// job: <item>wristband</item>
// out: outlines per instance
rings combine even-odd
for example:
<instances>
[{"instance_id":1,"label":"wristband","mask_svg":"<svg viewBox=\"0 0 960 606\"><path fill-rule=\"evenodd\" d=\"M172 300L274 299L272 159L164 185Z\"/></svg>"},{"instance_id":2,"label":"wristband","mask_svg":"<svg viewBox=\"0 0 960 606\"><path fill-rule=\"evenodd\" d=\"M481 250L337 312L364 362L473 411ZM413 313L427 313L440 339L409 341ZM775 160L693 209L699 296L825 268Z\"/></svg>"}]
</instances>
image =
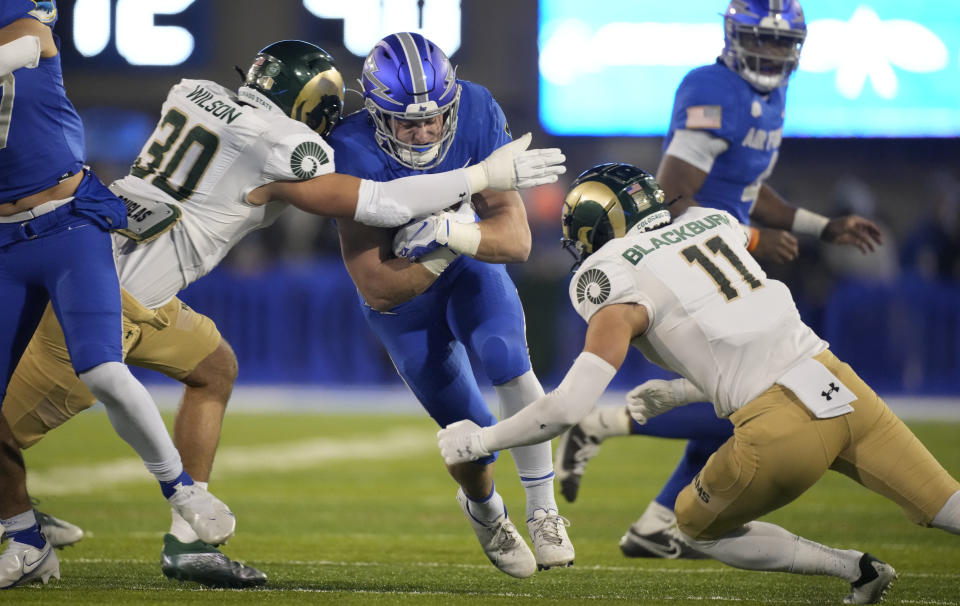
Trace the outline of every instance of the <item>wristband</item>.
<instances>
[{"instance_id":1,"label":"wristband","mask_svg":"<svg viewBox=\"0 0 960 606\"><path fill-rule=\"evenodd\" d=\"M753 252L757 247L759 240L759 232L756 228L748 226L743 226L747 239L746 248L748 252Z\"/></svg>"},{"instance_id":2,"label":"wristband","mask_svg":"<svg viewBox=\"0 0 960 606\"><path fill-rule=\"evenodd\" d=\"M447 220L447 233L438 237L438 242L445 237L446 242L441 242L454 251L471 257L475 256L478 250L481 238L481 232L478 224L474 222L464 223L459 223L452 220Z\"/></svg>"},{"instance_id":3,"label":"wristband","mask_svg":"<svg viewBox=\"0 0 960 606\"><path fill-rule=\"evenodd\" d=\"M829 218L807 210L803 208L797 208L791 228L792 233L805 234L819 238L829 222Z\"/></svg>"},{"instance_id":4,"label":"wristband","mask_svg":"<svg viewBox=\"0 0 960 606\"><path fill-rule=\"evenodd\" d=\"M418 261L422 266L435 275L439 276L446 268L458 256L455 252L446 247L441 247L421 257Z\"/></svg>"}]
</instances>

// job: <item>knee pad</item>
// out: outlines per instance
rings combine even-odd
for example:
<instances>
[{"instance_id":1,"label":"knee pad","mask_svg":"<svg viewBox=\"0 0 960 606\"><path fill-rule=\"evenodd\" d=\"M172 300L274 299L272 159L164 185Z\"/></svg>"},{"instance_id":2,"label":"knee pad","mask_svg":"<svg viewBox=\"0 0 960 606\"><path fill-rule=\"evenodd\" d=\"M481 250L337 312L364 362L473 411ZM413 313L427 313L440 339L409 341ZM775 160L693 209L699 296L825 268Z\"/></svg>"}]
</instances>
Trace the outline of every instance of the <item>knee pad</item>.
<instances>
[{"instance_id":1,"label":"knee pad","mask_svg":"<svg viewBox=\"0 0 960 606\"><path fill-rule=\"evenodd\" d=\"M520 334L519 337L499 335L492 335L483 339L476 353L487 376L494 385L499 385L507 382L521 375L531 369L525 341Z\"/></svg>"}]
</instances>

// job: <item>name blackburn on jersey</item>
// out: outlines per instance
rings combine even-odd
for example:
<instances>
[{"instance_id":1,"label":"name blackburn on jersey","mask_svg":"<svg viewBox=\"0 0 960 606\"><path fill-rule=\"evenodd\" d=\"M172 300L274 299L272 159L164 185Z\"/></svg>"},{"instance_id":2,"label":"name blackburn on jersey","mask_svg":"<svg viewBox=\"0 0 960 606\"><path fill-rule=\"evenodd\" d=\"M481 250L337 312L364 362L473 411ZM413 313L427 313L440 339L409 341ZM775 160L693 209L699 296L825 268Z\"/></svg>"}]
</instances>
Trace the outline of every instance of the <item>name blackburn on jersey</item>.
<instances>
[{"instance_id":1,"label":"name blackburn on jersey","mask_svg":"<svg viewBox=\"0 0 960 606\"><path fill-rule=\"evenodd\" d=\"M721 225L730 225L729 217L719 214L712 214L703 218L685 223L676 228L662 232L650 239L650 244L653 248L647 249L638 243L622 253L622 256L632 264L637 265L644 255L652 253L661 247L679 243Z\"/></svg>"},{"instance_id":2,"label":"name blackburn on jersey","mask_svg":"<svg viewBox=\"0 0 960 606\"><path fill-rule=\"evenodd\" d=\"M211 103L207 103L215 94L198 85L193 91L186 95L186 98L214 116L231 124L236 119L240 117L243 113L236 107L218 99Z\"/></svg>"}]
</instances>

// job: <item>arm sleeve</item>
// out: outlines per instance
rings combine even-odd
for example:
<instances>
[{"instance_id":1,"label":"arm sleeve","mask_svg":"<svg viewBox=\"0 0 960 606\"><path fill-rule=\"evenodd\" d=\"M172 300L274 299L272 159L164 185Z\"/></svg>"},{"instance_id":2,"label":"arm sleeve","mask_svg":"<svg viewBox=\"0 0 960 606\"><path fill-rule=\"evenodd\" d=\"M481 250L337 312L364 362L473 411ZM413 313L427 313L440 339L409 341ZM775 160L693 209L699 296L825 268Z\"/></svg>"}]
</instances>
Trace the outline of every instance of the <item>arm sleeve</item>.
<instances>
[{"instance_id":1,"label":"arm sleeve","mask_svg":"<svg viewBox=\"0 0 960 606\"><path fill-rule=\"evenodd\" d=\"M675 131L665 154L679 158L706 173L710 173L717 157L728 150L729 144L726 140L701 130L680 129Z\"/></svg>"},{"instance_id":2,"label":"arm sleeve","mask_svg":"<svg viewBox=\"0 0 960 606\"><path fill-rule=\"evenodd\" d=\"M541 443L563 433L592 410L616 373L616 369L600 357L588 352L582 352L575 361L559 386L553 391L527 406L512 416L494 425L481 429L481 439L484 446L490 452L513 447Z\"/></svg>"},{"instance_id":3,"label":"arm sleeve","mask_svg":"<svg viewBox=\"0 0 960 606\"><path fill-rule=\"evenodd\" d=\"M405 224L415 217L428 215L470 199L471 193L469 182L464 169L440 173L416 175L385 182L378 182L365 179L361 181L354 219L361 223L377 227L393 227Z\"/></svg>"}]
</instances>

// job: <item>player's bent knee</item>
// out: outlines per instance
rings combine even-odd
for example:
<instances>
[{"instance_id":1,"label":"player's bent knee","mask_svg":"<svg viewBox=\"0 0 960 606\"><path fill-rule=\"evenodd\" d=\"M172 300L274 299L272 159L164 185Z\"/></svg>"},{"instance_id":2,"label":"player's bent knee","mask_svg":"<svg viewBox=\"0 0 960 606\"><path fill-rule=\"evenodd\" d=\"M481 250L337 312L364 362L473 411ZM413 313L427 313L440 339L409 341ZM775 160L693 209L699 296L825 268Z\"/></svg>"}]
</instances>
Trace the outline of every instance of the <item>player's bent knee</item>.
<instances>
[{"instance_id":1,"label":"player's bent knee","mask_svg":"<svg viewBox=\"0 0 960 606\"><path fill-rule=\"evenodd\" d=\"M931 526L956 534L960 534L960 490L952 495L931 522Z\"/></svg>"},{"instance_id":2,"label":"player's bent knee","mask_svg":"<svg viewBox=\"0 0 960 606\"><path fill-rule=\"evenodd\" d=\"M199 363L182 381L187 386L197 388L210 388L231 391L238 375L238 361L232 348L226 340L221 338L217 348Z\"/></svg>"},{"instance_id":3,"label":"player's bent knee","mask_svg":"<svg viewBox=\"0 0 960 606\"><path fill-rule=\"evenodd\" d=\"M478 354L482 366L488 377L494 385L499 385L507 382L521 375L529 369L529 364L525 342L523 337L510 339L500 335L493 335L485 338L480 345Z\"/></svg>"},{"instance_id":4,"label":"player's bent knee","mask_svg":"<svg viewBox=\"0 0 960 606\"><path fill-rule=\"evenodd\" d=\"M709 534L710 527L716 519L716 515L710 512L703 504L694 488L693 483L683 488L677 496L674 509L677 521L677 525L680 532L694 540L708 540L714 537Z\"/></svg>"}]
</instances>

